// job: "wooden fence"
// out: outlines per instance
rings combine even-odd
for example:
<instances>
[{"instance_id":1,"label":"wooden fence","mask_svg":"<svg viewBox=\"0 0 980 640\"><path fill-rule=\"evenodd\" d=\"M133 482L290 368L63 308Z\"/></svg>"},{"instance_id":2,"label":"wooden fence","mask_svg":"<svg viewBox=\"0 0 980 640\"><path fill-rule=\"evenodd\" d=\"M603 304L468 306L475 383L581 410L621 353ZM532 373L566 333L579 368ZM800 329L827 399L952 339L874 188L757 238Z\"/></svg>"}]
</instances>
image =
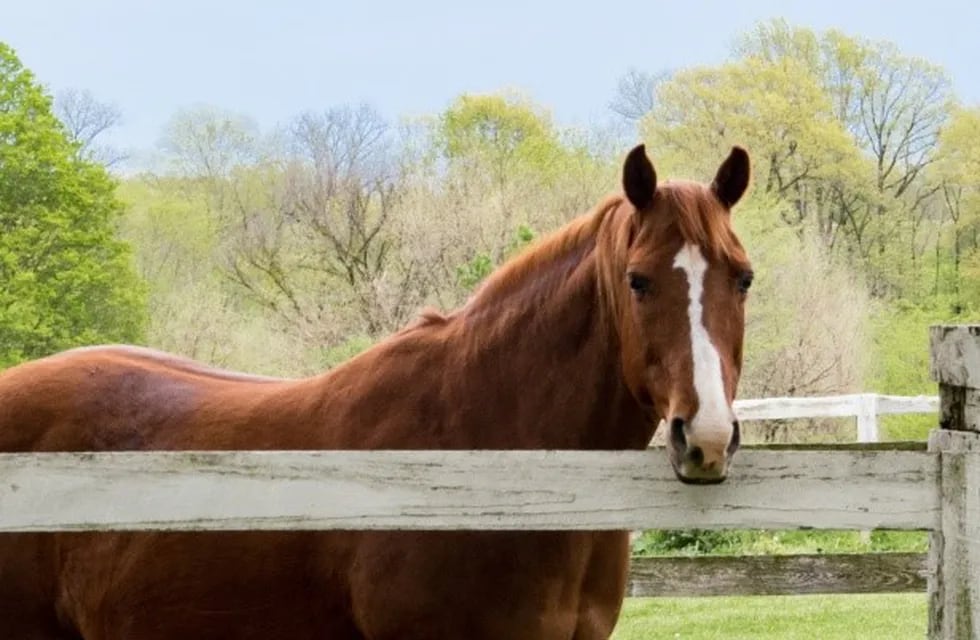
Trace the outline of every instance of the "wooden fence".
<instances>
[{"instance_id":1,"label":"wooden fence","mask_svg":"<svg viewBox=\"0 0 980 640\"><path fill-rule=\"evenodd\" d=\"M980 638L980 325L932 328L933 377L940 383L940 428L931 435L927 449L919 445L871 445L747 448L739 453L729 482L715 486L690 486L678 483L660 451L479 451L53 453L0 455L0 531L322 529L578 529L713 528L904 529L932 531L928 562L914 556L837 559L811 557L713 560L718 593L742 592L745 581L763 582L756 571L771 577L755 593L812 592L813 574L837 576L845 592L920 589L926 580L930 599L930 638ZM671 558L671 579L666 566L637 561L631 585L634 594L657 593L653 584L669 579L679 585L690 562Z\"/></svg>"},{"instance_id":2,"label":"wooden fence","mask_svg":"<svg viewBox=\"0 0 980 640\"><path fill-rule=\"evenodd\" d=\"M831 554L791 554L775 556L685 557L634 557L631 573L629 594L636 597L677 596L819 594L925 592L929 573L927 553L837 553ZM856 426L856 441L863 443L874 443L880 440L878 417L884 415L909 414L938 414L939 396L899 396L875 394L850 394L824 397L785 397L736 400L735 407L740 422L789 419L854 417ZM870 541L870 531L862 530L862 539ZM908 445L891 444L885 448L900 448Z\"/></svg>"}]
</instances>

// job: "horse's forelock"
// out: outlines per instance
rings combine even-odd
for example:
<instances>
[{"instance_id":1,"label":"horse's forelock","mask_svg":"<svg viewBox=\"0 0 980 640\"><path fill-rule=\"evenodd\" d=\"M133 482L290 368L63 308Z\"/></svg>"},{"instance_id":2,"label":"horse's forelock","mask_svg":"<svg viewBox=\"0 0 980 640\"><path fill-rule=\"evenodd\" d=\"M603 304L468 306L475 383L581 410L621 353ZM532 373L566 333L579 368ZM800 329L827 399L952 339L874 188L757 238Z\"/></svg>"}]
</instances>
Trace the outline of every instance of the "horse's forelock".
<instances>
[{"instance_id":1,"label":"horse's forelock","mask_svg":"<svg viewBox=\"0 0 980 640\"><path fill-rule=\"evenodd\" d=\"M686 243L700 247L709 257L741 264L746 261L746 256L731 227L731 215L706 186L698 183L678 181L664 184L658 190L658 195L664 199L670 211L669 215L674 216L680 233Z\"/></svg>"}]
</instances>

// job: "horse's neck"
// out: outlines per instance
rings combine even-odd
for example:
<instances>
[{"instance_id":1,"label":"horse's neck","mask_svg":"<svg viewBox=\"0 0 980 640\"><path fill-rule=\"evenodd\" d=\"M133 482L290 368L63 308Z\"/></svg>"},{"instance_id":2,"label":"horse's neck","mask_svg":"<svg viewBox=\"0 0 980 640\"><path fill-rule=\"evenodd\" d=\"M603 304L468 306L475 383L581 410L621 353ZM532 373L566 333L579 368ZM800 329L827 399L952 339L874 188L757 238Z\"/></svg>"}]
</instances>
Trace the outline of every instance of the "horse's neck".
<instances>
[{"instance_id":1,"label":"horse's neck","mask_svg":"<svg viewBox=\"0 0 980 640\"><path fill-rule=\"evenodd\" d=\"M316 413L325 448L571 449L615 449L644 448L650 441L654 426L628 392L623 380L620 347L605 295L600 297L595 232L601 217L594 226L571 227L579 235L565 236L547 252L538 253L489 282L465 307L448 318L427 318L314 382L317 388L305 388L296 404ZM603 225L605 233L612 233L612 227Z\"/></svg>"},{"instance_id":2,"label":"horse's neck","mask_svg":"<svg viewBox=\"0 0 980 640\"><path fill-rule=\"evenodd\" d=\"M623 384L618 338L598 293L594 240L586 239L577 247L570 247L538 264L527 265L476 294L468 305L447 319L431 319L401 333L320 379L315 395L326 447L359 448L625 449L646 447L654 429Z\"/></svg>"},{"instance_id":3,"label":"horse's neck","mask_svg":"<svg viewBox=\"0 0 980 640\"><path fill-rule=\"evenodd\" d=\"M462 373L456 388L461 402L478 403L478 413L471 418L483 422L492 447L557 448L579 449L592 448L617 449L645 447L652 434L652 425L646 424L637 405L627 391L622 379L618 339L598 297L594 251L589 251L569 270L567 256L551 265L558 270L557 285L549 290L546 284L528 283L474 318L461 317L457 322L470 323L457 336ZM546 274L535 281L546 282ZM546 294L534 289L544 287Z\"/></svg>"}]
</instances>

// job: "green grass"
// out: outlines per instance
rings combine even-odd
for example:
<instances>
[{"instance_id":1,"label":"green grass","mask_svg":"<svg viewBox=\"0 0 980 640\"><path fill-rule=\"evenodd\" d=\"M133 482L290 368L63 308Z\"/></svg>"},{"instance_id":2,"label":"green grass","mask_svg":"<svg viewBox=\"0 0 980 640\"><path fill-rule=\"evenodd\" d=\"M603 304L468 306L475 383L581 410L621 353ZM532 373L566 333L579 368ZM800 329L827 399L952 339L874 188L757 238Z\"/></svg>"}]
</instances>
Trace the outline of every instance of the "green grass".
<instances>
[{"instance_id":1,"label":"green grass","mask_svg":"<svg viewBox=\"0 0 980 640\"><path fill-rule=\"evenodd\" d=\"M928 547L928 536L926 532L874 530L867 538L857 531L769 530L675 530L671 531L647 531L633 543L634 555L648 556L729 555L767 555L808 553L925 552Z\"/></svg>"},{"instance_id":2,"label":"green grass","mask_svg":"<svg viewBox=\"0 0 980 640\"><path fill-rule=\"evenodd\" d=\"M925 638L927 621L927 600L925 594L869 595L672 598L631 598L627 600L612 640L846 640L877 639L900 640Z\"/></svg>"}]
</instances>

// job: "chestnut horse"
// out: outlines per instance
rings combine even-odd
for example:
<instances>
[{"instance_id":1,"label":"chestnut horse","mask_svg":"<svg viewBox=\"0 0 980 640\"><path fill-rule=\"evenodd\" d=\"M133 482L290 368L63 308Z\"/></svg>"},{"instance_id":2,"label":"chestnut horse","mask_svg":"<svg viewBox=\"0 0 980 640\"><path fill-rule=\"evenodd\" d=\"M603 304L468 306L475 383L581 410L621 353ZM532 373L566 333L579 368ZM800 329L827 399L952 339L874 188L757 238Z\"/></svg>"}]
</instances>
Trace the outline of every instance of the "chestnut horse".
<instances>
[{"instance_id":1,"label":"chestnut horse","mask_svg":"<svg viewBox=\"0 0 980 640\"><path fill-rule=\"evenodd\" d=\"M0 452L168 450L453 449L643 449L662 418L669 425L668 458L679 480L691 483L717 483L725 478L740 436L732 405L741 368L745 297L751 280L750 265L731 225L731 209L748 186L748 153L734 147L709 186L688 181L659 184L642 144L629 153L622 168L624 193L608 196L593 209L498 269L463 307L448 315L431 313L338 368L306 380L269 379L222 371L160 352L124 346L78 348L20 365L0 374ZM426 639L430 638L584 640L610 637L624 598L629 559L627 532L310 531L302 532L89 532L0 535L0 637L13 639L156 640L223 639Z\"/></svg>"}]
</instances>

